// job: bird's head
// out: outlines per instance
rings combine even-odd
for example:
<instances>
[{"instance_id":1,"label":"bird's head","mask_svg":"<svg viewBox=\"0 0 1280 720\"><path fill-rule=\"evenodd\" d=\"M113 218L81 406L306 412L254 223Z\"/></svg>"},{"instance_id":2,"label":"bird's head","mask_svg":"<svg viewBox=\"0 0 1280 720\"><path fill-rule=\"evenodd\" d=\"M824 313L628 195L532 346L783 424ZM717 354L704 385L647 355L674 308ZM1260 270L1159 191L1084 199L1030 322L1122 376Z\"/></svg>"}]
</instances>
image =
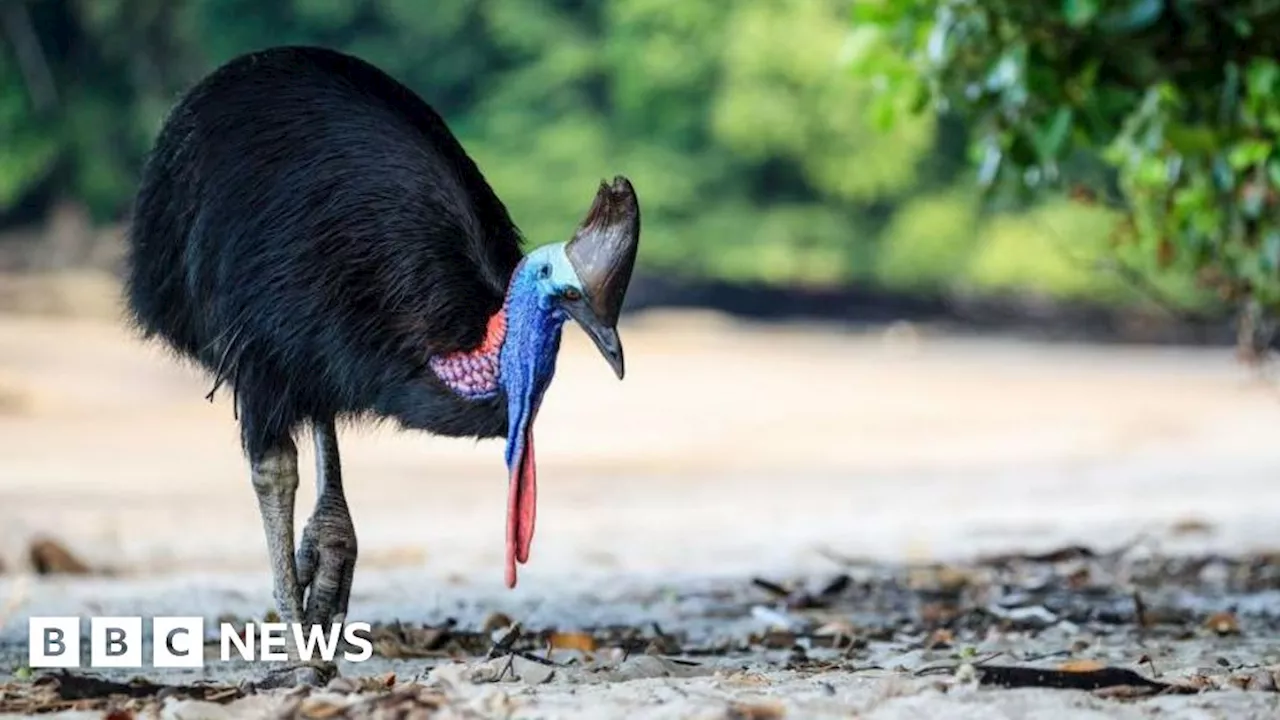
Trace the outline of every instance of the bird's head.
<instances>
[{"instance_id":1,"label":"bird's head","mask_svg":"<svg viewBox=\"0 0 1280 720\"><path fill-rule=\"evenodd\" d=\"M516 562L526 563L533 534L536 503L536 475L532 428L542 397L553 378L563 323L572 317L588 335L621 380L624 375L624 356L616 325L636 259L640 225L638 201L629 181L619 176L610 183L602 183L588 214L570 241L543 246L529 253L516 269L507 298L506 333L499 359L499 377L508 402L508 433L505 459L511 472L507 530L507 585L516 585Z\"/></svg>"}]
</instances>

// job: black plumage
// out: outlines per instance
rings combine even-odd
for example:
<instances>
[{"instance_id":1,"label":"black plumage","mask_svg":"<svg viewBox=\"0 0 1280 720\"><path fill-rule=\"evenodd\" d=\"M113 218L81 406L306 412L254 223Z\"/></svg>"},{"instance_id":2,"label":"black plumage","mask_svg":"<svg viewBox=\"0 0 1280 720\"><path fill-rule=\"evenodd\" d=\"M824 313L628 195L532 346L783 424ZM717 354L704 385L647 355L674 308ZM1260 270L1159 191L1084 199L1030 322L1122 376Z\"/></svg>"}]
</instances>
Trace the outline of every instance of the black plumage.
<instances>
[{"instance_id":1,"label":"black plumage","mask_svg":"<svg viewBox=\"0 0 1280 720\"><path fill-rule=\"evenodd\" d=\"M440 435L494 437L506 433L506 406L499 397L485 403L460 399L425 369L428 356L476 347L483 339L487 319L501 307L509 279L522 256L520 235L504 206L436 112L403 85L364 61L325 48L283 47L250 54L231 61L194 87L173 109L146 164L129 231L127 298L138 326L200 364L234 390L247 453L252 458L311 419L373 414Z\"/></svg>"}]
</instances>

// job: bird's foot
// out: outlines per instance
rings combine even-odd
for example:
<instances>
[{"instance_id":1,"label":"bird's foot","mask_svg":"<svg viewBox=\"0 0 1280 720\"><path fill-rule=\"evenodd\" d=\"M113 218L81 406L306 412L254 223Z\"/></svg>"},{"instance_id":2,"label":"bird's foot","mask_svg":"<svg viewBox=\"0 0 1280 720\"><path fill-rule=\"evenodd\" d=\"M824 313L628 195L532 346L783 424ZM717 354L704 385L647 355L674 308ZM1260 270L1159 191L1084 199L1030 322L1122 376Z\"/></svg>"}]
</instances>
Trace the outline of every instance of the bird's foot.
<instances>
[{"instance_id":1,"label":"bird's foot","mask_svg":"<svg viewBox=\"0 0 1280 720\"><path fill-rule=\"evenodd\" d=\"M345 619L357 555L357 545L354 527L345 505L320 504L308 522L302 536L296 557L297 574L300 590L306 594L303 616L305 624L327 626Z\"/></svg>"},{"instance_id":2,"label":"bird's foot","mask_svg":"<svg viewBox=\"0 0 1280 720\"><path fill-rule=\"evenodd\" d=\"M302 687L322 688L339 675L336 663L326 662L309 662L307 663L294 663L268 671L261 678L245 680L241 685L241 689L248 693L264 690L283 689Z\"/></svg>"}]
</instances>

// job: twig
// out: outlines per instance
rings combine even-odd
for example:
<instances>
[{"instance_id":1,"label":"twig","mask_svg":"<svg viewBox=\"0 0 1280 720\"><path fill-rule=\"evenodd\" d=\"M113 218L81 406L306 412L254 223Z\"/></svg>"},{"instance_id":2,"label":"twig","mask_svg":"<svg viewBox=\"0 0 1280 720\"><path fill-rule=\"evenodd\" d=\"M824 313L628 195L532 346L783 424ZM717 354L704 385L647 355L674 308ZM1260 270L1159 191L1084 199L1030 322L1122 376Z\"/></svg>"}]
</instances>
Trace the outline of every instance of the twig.
<instances>
[{"instance_id":1,"label":"twig","mask_svg":"<svg viewBox=\"0 0 1280 720\"><path fill-rule=\"evenodd\" d=\"M522 634L520 623L516 621L508 630L506 634L493 644L488 652L487 659L492 659L513 654L513 647Z\"/></svg>"},{"instance_id":2,"label":"twig","mask_svg":"<svg viewBox=\"0 0 1280 720\"><path fill-rule=\"evenodd\" d=\"M1145 663L1150 670L1152 676L1156 678L1160 677L1161 673L1157 669L1150 655L1144 654L1138 661L1139 665Z\"/></svg>"},{"instance_id":3,"label":"twig","mask_svg":"<svg viewBox=\"0 0 1280 720\"><path fill-rule=\"evenodd\" d=\"M515 676L513 667L514 659L514 655L510 653L507 657L507 661L503 667L502 671L495 677L494 682L501 681L509 672L514 679Z\"/></svg>"},{"instance_id":4,"label":"twig","mask_svg":"<svg viewBox=\"0 0 1280 720\"><path fill-rule=\"evenodd\" d=\"M771 594L781 598L785 598L791 595L790 591L778 584L762 578L757 577L752 579L751 584Z\"/></svg>"},{"instance_id":5,"label":"twig","mask_svg":"<svg viewBox=\"0 0 1280 720\"><path fill-rule=\"evenodd\" d=\"M1149 625L1149 618L1146 611L1146 607L1138 590L1134 588L1132 595L1134 605L1135 619L1137 623L1140 635Z\"/></svg>"},{"instance_id":6,"label":"twig","mask_svg":"<svg viewBox=\"0 0 1280 720\"><path fill-rule=\"evenodd\" d=\"M512 651L511 656L517 656L530 661L547 666L556 667L565 667L566 665L553 661L549 659L540 657L529 652L523 651Z\"/></svg>"}]
</instances>

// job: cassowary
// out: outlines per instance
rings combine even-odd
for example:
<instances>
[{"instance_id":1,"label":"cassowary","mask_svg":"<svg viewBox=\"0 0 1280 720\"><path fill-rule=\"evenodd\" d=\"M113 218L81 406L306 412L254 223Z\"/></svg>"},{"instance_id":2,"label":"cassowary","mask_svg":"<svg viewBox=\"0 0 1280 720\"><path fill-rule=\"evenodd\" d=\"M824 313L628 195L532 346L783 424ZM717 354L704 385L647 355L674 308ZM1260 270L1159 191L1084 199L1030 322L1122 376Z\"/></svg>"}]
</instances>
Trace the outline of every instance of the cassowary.
<instances>
[{"instance_id":1,"label":"cassowary","mask_svg":"<svg viewBox=\"0 0 1280 720\"><path fill-rule=\"evenodd\" d=\"M636 257L640 218L636 195L625 177L602 185L573 239L522 253L520 233L505 208L438 114L413 92L367 62L324 48L282 47L246 54L223 65L189 91L166 118L143 172L128 231L126 295L133 320L145 338L158 338L230 389L265 529L278 611L288 621L324 624L344 619L358 549L343 490L335 424L339 419L382 418L444 437L505 438L509 481L506 576L508 587L516 584L516 563L527 562L535 522L536 479L533 429L541 399L553 377L564 321L576 319L621 380L624 354L615 328ZM310 428L317 455L317 502L295 554L293 514L298 477L295 432Z\"/></svg>"}]
</instances>

